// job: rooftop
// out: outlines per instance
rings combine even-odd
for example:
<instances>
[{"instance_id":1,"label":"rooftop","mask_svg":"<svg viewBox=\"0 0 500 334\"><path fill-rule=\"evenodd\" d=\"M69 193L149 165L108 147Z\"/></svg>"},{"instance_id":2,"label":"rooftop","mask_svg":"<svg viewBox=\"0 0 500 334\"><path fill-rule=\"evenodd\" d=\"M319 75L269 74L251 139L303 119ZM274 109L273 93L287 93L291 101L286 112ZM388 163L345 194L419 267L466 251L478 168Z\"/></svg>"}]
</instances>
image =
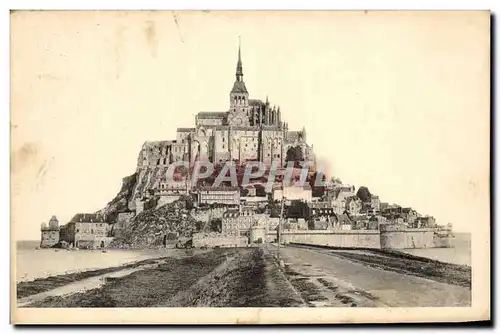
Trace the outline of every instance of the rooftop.
<instances>
[{"instance_id":1,"label":"rooftop","mask_svg":"<svg viewBox=\"0 0 500 334\"><path fill-rule=\"evenodd\" d=\"M198 189L196 190L203 191L239 191L239 188L237 187L232 187L226 186L228 187L222 186L223 187L219 186L218 187L212 186L201 186L203 187L198 187Z\"/></svg>"},{"instance_id":2,"label":"rooftop","mask_svg":"<svg viewBox=\"0 0 500 334\"><path fill-rule=\"evenodd\" d=\"M177 132L191 132L195 130L195 128L177 128Z\"/></svg>"},{"instance_id":3,"label":"rooftop","mask_svg":"<svg viewBox=\"0 0 500 334\"><path fill-rule=\"evenodd\" d=\"M197 118L212 119L217 119L225 117L227 114L227 112L211 112L205 111L207 112L199 112L196 116Z\"/></svg>"},{"instance_id":4,"label":"rooftop","mask_svg":"<svg viewBox=\"0 0 500 334\"><path fill-rule=\"evenodd\" d=\"M102 215L93 213L78 213L69 221L72 222L104 222L104 218L106 218Z\"/></svg>"}]
</instances>

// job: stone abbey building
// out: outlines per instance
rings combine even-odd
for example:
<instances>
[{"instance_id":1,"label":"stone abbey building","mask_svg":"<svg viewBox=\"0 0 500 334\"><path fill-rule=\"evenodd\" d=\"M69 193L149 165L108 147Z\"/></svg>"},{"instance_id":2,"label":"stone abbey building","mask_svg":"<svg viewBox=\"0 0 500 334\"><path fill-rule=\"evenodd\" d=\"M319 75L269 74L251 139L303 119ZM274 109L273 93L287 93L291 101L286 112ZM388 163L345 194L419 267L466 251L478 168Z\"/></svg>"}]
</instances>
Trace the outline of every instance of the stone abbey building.
<instances>
[{"instance_id":1,"label":"stone abbey building","mask_svg":"<svg viewBox=\"0 0 500 334\"><path fill-rule=\"evenodd\" d=\"M195 118L195 126L191 128L178 128L175 140L168 141L144 142L138 160L138 169L150 167L165 166L177 161L188 161L192 163L197 160L207 160L215 164L231 160L241 164L247 161L261 161L268 164L275 160L280 167L285 165L286 156L288 149L300 147L304 161L314 162L313 148L306 143L306 132L304 128L300 131L289 131L287 122L283 122L280 107L271 106L267 98L265 102L255 99L251 99L243 78L243 68L241 58L241 49L239 49L234 83L229 95L229 107L226 111L206 112L199 112Z\"/></svg>"}]
</instances>

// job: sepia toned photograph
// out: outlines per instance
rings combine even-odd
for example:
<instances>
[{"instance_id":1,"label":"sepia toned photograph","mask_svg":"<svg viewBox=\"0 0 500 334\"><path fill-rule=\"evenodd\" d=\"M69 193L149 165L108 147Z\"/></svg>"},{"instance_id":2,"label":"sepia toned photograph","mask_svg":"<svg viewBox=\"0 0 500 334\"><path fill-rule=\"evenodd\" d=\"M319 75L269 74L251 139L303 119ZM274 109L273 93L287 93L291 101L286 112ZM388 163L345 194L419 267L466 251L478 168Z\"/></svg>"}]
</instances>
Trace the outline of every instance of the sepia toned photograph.
<instances>
[{"instance_id":1,"label":"sepia toned photograph","mask_svg":"<svg viewBox=\"0 0 500 334\"><path fill-rule=\"evenodd\" d=\"M459 322L490 319L490 17L489 11L162 11L12 11L10 15L11 255L11 322L17 324L114 323L159 324L265 324Z\"/></svg>"}]
</instances>

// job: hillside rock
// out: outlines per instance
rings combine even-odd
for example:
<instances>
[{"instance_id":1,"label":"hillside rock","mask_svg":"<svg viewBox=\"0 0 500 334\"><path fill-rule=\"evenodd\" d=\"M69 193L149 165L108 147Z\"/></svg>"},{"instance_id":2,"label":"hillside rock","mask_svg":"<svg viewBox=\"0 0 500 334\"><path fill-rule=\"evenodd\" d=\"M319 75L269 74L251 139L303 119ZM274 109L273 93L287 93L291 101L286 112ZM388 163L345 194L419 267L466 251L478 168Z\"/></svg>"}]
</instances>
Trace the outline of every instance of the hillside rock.
<instances>
[{"instance_id":1,"label":"hillside rock","mask_svg":"<svg viewBox=\"0 0 500 334\"><path fill-rule=\"evenodd\" d=\"M149 248L162 247L164 236L169 233L176 233L181 237L191 237L193 233L197 231L197 221L190 215L188 207L189 202L186 198L182 198L172 203L170 203L156 209L146 210L134 217L122 233L122 238L114 240L111 245L113 247Z\"/></svg>"},{"instance_id":2,"label":"hillside rock","mask_svg":"<svg viewBox=\"0 0 500 334\"><path fill-rule=\"evenodd\" d=\"M137 179L137 174L135 173L122 179L122 186L120 190L113 200L112 200L102 209L95 213L103 215L106 217L106 221L111 222L116 222L116 218L119 212L120 213L129 211L128 204L130 199L133 195L133 190L135 187Z\"/></svg>"}]
</instances>

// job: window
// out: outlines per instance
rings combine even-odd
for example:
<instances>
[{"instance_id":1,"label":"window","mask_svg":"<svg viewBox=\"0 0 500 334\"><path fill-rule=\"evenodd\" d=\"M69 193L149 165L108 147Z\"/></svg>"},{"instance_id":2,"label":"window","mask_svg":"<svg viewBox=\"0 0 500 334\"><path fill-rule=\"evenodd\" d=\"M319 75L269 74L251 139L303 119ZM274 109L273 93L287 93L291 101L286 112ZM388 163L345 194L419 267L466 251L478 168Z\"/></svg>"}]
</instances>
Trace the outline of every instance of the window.
<instances>
[{"instance_id":1,"label":"window","mask_svg":"<svg viewBox=\"0 0 500 334\"><path fill-rule=\"evenodd\" d=\"M92 228L91 230L91 234L94 234L94 230Z\"/></svg>"}]
</instances>

